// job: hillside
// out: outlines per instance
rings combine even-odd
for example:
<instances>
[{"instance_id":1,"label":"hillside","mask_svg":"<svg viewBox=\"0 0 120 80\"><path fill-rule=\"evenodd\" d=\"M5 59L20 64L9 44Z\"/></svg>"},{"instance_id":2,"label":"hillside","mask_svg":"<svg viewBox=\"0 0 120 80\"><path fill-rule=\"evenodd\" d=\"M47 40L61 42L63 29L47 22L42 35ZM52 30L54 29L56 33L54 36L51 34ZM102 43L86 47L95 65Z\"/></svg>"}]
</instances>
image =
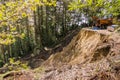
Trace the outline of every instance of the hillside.
<instances>
[{"instance_id":1,"label":"hillside","mask_svg":"<svg viewBox=\"0 0 120 80\"><path fill-rule=\"evenodd\" d=\"M0 80L120 80L120 23L120 0L62 0L0 0Z\"/></svg>"},{"instance_id":2,"label":"hillside","mask_svg":"<svg viewBox=\"0 0 120 80\"><path fill-rule=\"evenodd\" d=\"M26 77L31 76L31 80L35 80L37 74L37 80L119 80L120 60L120 50L119 52L120 46L120 37L119 33L110 32L106 30L95 30L87 29L83 29L75 36L74 36L70 43L60 51L53 54L44 62L43 63L41 67L36 70L28 71L29 75L25 76L22 76L20 80L22 80ZM27 77L26 80L28 80ZM41 71L42 69L42 73Z\"/></svg>"},{"instance_id":3,"label":"hillside","mask_svg":"<svg viewBox=\"0 0 120 80\"><path fill-rule=\"evenodd\" d=\"M51 56L44 64L45 65L50 65L55 66L48 72L44 73L44 76L39 80L66 80L64 79L69 80L119 80L119 76L120 64L119 65L120 58L120 54L119 50L120 46L120 38L119 34L110 32L106 30L101 30L95 31L87 29L82 29L78 34L78 35L74 37L67 47L64 48L62 52L56 53L56 54Z\"/></svg>"},{"instance_id":4,"label":"hillside","mask_svg":"<svg viewBox=\"0 0 120 80\"><path fill-rule=\"evenodd\" d=\"M118 46L118 45L120 41L119 35L118 37L117 34L115 34L106 30L101 30L95 31L88 29L82 29L78 34L78 35L74 37L70 43L69 43L67 47L64 48L62 52L59 52L54 55L51 56L45 63L45 64L49 65L47 64L54 65L62 65L62 63L67 64L65 63L73 64L90 62L102 59L103 58L114 53L115 54L117 54L116 50L117 51L116 46ZM117 47L118 48L119 50L119 47Z\"/></svg>"}]
</instances>

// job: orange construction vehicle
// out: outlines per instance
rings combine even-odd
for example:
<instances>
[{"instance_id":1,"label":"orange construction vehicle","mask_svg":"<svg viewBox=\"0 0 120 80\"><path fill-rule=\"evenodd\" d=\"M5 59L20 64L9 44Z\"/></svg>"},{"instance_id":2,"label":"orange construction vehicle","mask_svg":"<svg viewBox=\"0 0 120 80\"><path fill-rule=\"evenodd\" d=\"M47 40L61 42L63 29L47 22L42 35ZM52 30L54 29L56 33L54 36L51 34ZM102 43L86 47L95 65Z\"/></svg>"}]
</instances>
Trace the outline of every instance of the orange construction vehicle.
<instances>
[{"instance_id":1,"label":"orange construction vehicle","mask_svg":"<svg viewBox=\"0 0 120 80\"><path fill-rule=\"evenodd\" d=\"M108 25L109 26L113 24L112 22L112 18L108 19L99 19L98 17L94 16L92 17L93 21L93 25L101 28L102 29L106 29Z\"/></svg>"}]
</instances>

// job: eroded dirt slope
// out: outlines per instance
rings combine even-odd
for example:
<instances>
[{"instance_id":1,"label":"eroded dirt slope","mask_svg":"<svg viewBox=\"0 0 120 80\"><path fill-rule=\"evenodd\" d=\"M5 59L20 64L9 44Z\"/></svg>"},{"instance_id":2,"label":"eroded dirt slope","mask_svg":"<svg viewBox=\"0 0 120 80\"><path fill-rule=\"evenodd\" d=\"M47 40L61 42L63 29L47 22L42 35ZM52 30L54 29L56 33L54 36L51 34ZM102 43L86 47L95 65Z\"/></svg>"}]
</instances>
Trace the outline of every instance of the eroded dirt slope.
<instances>
[{"instance_id":1,"label":"eroded dirt slope","mask_svg":"<svg viewBox=\"0 0 120 80\"><path fill-rule=\"evenodd\" d=\"M53 67L45 71L45 72L39 80L118 80L120 79L119 75L120 77L120 35L117 33L110 32L106 30L99 30L95 31L87 29L83 29L77 34L79 35L75 36L69 45L63 49L63 51L51 56L45 63L45 64L53 66Z\"/></svg>"},{"instance_id":2,"label":"eroded dirt slope","mask_svg":"<svg viewBox=\"0 0 120 80\"><path fill-rule=\"evenodd\" d=\"M33 80L119 80L120 79L119 75L120 77L120 34L118 33L110 32L106 30L96 30L96 31L88 29L82 29L72 40L67 46L62 49L62 51L56 53L51 55L44 63L43 65L45 68L45 70L41 73L37 72L36 74L33 70L32 75ZM37 74L37 79L35 77ZM20 79L22 80L22 78ZM25 79L27 80L27 78Z\"/></svg>"},{"instance_id":3,"label":"eroded dirt slope","mask_svg":"<svg viewBox=\"0 0 120 80\"><path fill-rule=\"evenodd\" d=\"M106 58L99 60L101 61L97 61L93 63L84 64L80 65L82 64L70 65L65 65L59 68L55 68L51 70L50 69L48 73L47 70L43 75L42 73L42 77L41 77L37 80L119 80L120 78L120 55L118 56L119 55L111 57L104 59Z\"/></svg>"},{"instance_id":4,"label":"eroded dirt slope","mask_svg":"<svg viewBox=\"0 0 120 80\"><path fill-rule=\"evenodd\" d=\"M46 64L57 66L57 65L60 66L60 65L69 63L70 64L84 63L94 61L99 60L110 55L118 54L119 53L120 43L119 45L120 41L120 38L118 34L117 33L113 33L106 30L101 30L95 31L88 29L82 29L78 34L78 35L74 37L67 47L64 48L62 52L57 53L51 56L45 63Z\"/></svg>"}]
</instances>

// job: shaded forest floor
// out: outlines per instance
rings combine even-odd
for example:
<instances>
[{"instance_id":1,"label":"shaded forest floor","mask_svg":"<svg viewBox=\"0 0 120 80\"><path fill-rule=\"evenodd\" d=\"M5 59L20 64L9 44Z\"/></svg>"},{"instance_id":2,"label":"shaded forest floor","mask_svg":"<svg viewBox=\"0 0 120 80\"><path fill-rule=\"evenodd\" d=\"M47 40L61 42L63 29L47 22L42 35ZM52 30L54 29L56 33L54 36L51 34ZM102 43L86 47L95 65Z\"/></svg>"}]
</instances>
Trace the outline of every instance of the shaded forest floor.
<instances>
[{"instance_id":1,"label":"shaded forest floor","mask_svg":"<svg viewBox=\"0 0 120 80\"><path fill-rule=\"evenodd\" d=\"M106 30L96 30L96 31L88 29L82 29L81 31L77 30L75 30L69 33L61 42L61 44L60 44L54 48L48 49L49 50L44 50L38 55L34 57L27 57L22 60L27 61L32 68L32 70L24 71L12 72L4 76L4 80L8 80L12 79L19 80L119 80L120 78L120 34L118 33L110 32Z\"/></svg>"}]
</instances>

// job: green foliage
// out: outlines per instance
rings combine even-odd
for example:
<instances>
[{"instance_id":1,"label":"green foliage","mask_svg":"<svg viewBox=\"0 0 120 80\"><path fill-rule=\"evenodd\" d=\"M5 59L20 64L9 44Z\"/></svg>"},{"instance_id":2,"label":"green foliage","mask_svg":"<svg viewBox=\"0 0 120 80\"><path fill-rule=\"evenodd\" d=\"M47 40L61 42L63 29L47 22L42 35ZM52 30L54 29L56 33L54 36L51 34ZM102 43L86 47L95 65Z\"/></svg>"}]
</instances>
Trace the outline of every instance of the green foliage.
<instances>
[{"instance_id":1,"label":"green foliage","mask_svg":"<svg viewBox=\"0 0 120 80\"><path fill-rule=\"evenodd\" d=\"M21 21L19 20L25 18L30 15L29 13L28 15L29 11L36 10L36 6L38 5L40 6L47 5L52 6L56 6L56 1L54 0L48 0L50 1L46 0L25 0L27 1L22 0L18 0L16 1L4 1L4 2L0 4L0 44L10 45L11 44L15 42L15 37L18 37L23 38L24 34L23 36L23 33L19 33L16 29L18 25L22 25L21 24L17 22ZM8 36L10 36L13 38L8 38ZM3 34L4 38L2 36Z\"/></svg>"},{"instance_id":2,"label":"green foliage","mask_svg":"<svg viewBox=\"0 0 120 80\"><path fill-rule=\"evenodd\" d=\"M9 63L7 63L3 66L6 67L11 71L14 70L16 71L25 69L29 69L30 68L26 65L28 64L24 64L18 60L19 61L15 61L15 58L10 58L9 61Z\"/></svg>"},{"instance_id":3,"label":"green foliage","mask_svg":"<svg viewBox=\"0 0 120 80\"><path fill-rule=\"evenodd\" d=\"M36 47L40 49L39 51L46 46L52 47L59 43L62 38L66 35L65 32L66 34L69 29L68 25L71 23L69 22L71 19L71 15L67 8L68 7L68 3L66 1L48 0L3 0L0 4L0 56L1 62L4 64L8 62L8 59L13 57L17 58L20 56L25 56L31 53L33 53L34 48L36 48ZM14 62L16 66L20 63L19 62L13 61L11 59L10 64L14 65L13 64L12 62ZM57 3L58 1L58 5Z\"/></svg>"},{"instance_id":4,"label":"green foliage","mask_svg":"<svg viewBox=\"0 0 120 80\"><path fill-rule=\"evenodd\" d=\"M81 5L81 1L80 0L76 0L72 2L70 2L70 3L68 7L69 7L69 10L74 10L80 8L77 6L84 6L82 5Z\"/></svg>"},{"instance_id":5,"label":"green foliage","mask_svg":"<svg viewBox=\"0 0 120 80\"><path fill-rule=\"evenodd\" d=\"M69 6L69 10L77 10L78 9L82 12L95 15L104 15L111 14L116 15L120 14L120 9L119 11L120 7L120 0L110 0L112 1L106 0L83 0L85 1L81 0L72 0L74 1L70 2Z\"/></svg>"},{"instance_id":6,"label":"green foliage","mask_svg":"<svg viewBox=\"0 0 120 80\"><path fill-rule=\"evenodd\" d=\"M0 45L1 44L5 45L3 44L8 45L9 45L15 42L15 37L20 37L20 32L19 34L16 30L17 25L17 21L23 17L26 17L20 14L25 12L25 11L23 7L23 3L22 0L19 1L7 1L1 4L0 7L0 24L1 22L0 27L0 43L1 41ZM24 12L19 12L22 10ZM22 5L21 7L19 6Z\"/></svg>"}]
</instances>

